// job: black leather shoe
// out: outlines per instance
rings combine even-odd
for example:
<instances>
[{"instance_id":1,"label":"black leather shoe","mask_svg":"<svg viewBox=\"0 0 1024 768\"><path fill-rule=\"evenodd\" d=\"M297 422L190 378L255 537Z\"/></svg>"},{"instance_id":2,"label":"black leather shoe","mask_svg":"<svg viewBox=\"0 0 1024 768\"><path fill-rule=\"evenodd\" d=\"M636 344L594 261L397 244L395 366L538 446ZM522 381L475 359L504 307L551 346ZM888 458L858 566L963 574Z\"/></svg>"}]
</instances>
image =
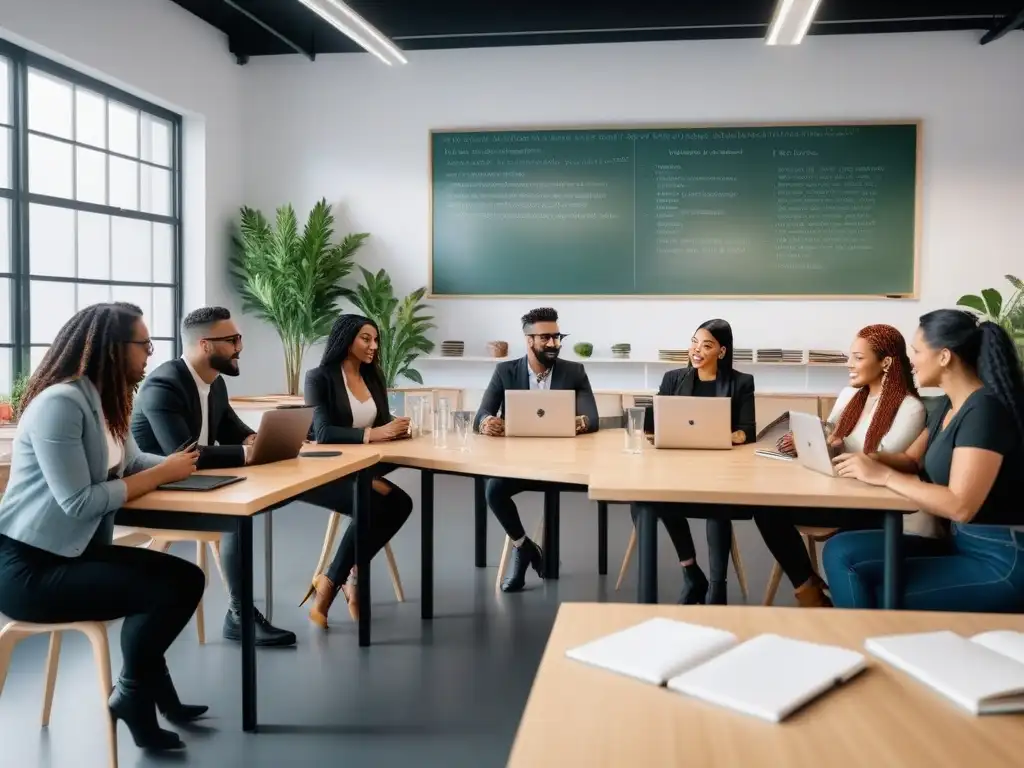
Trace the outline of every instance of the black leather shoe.
<instances>
[{"instance_id":1,"label":"black leather shoe","mask_svg":"<svg viewBox=\"0 0 1024 768\"><path fill-rule=\"evenodd\" d=\"M136 745L142 749L156 751L182 749L185 745L176 733L160 728L157 720L155 703L152 695L135 681L120 678L115 686L108 704L112 716L123 721L127 726Z\"/></svg>"},{"instance_id":2,"label":"black leather shoe","mask_svg":"<svg viewBox=\"0 0 1024 768\"><path fill-rule=\"evenodd\" d=\"M296 645L296 636L294 632L275 627L257 610L255 610L255 646L260 647L287 647ZM235 642L241 642L241 620L240 613L229 609L225 617L223 629L223 635L225 639Z\"/></svg>"},{"instance_id":3,"label":"black leather shoe","mask_svg":"<svg viewBox=\"0 0 1024 768\"><path fill-rule=\"evenodd\" d=\"M514 548L512 568L512 574L503 582L501 587L503 592L518 592L524 588L526 573L531 566L540 577L544 579L543 564L543 553L540 547L528 537L527 537L521 546Z\"/></svg>"},{"instance_id":4,"label":"black leather shoe","mask_svg":"<svg viewBox=\"0 0 1024 768\"><path fill-rule=\"evenodd\" d=\"M152 691L156 706L162 715L170 722L181 724L191 722L203 716L208 710L209 706L182 704L178 696L169 672L165 669L162 675L158 676L154 682Z\"/></svg>"},{"instance_id":5,"label":"black leather shoe","mask_svg":"<svg viewBox=\"0 0 1024 768\"><path fill-rule=\"evenodd\" d=\"M723 580L721 581L711 581L709 590L707 603L710 605L727 605L727 582Z\"/></svg>"},{"instance_id":6,"label":"black leather shoe","mask_svg":"<svg viewBox=\"0 0 1024 768\"><path fill-rule=\"evenodd\" d=\"M687 605L704 604L708 591L709 584L703 572L698 565L694 563L683 567L684 584L678 599L678 604Z\"/></svg>"}]
</instances>

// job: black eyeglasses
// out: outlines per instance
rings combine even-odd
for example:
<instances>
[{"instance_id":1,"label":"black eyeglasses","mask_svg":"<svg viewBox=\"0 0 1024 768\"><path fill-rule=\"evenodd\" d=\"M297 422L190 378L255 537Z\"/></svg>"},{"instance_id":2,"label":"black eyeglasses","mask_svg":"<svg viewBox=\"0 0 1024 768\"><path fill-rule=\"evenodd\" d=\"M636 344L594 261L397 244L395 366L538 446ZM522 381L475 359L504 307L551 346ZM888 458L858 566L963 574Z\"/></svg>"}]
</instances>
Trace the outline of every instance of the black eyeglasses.
<instances>
[{"instance_id":1,"label":"black eyeglasses","mask_svg":"<svg viewBox=\"0 0 1024 768\"><path fill-rule=\"evenodd\" d=\"M544 344L551 342L561 343L569 334L560 333L548 334L526 334L526 336L540 340Z\"/></svg>"},{"instance_id":2,"label":"black eyeglasses","mask_svg":"<svg viewBox=\"0 0 1024 768\"><path fill-rule=\"evenodd\" d=\"M202 341L215 342L224 342L232 344L234 346L238 346L241 342L242 338L242 334L235 334L233 335L218 337L205 337L201 339Z\"/></svg>"},{"instance_id":3,"label":"black eyeglasses","mask_svg":"<svg viewBox=\"0 0 1024 768\"><path fill-rule=\"evenodd\" d=\"M126 343L146 348L147 354L152 355L154 351L154 346L152 340L148 339L143 340L130 340Z\"/></svg>"}]
</instances>

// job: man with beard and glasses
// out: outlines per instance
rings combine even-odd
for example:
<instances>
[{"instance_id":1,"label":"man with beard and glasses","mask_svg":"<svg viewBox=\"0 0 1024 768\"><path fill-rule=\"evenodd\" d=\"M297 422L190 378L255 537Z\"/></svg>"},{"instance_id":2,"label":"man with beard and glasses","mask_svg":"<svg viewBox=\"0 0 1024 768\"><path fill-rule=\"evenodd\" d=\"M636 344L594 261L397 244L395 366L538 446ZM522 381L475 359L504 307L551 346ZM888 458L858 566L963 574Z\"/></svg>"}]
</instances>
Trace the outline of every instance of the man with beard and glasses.
<instances>
[{"instance_id":1,"label":"man with beard and glasses","mask_svg":"<svg viewBox=\"0 0 1024 768\"><path fill-rule=\"evenodd\" d=\"M132 433L141 450L151 454L168 455L197 440L200 452L197 469L241 467L246 464L256 433L239 418L230 405L226 385L222 376L239 376L238 359L243 347L241 335L228 310L221 307L203 307L188 314L182 322L183 357L163 363L145 379L135 399L131 422ZM241 640L240 594L242 581L240 548L237 534L224 533L221 540L221 556L230 605L222 628L225 639L237 642ZM296 644L295 633L274 626L256 610L256 645L283 647Z\"/></svg>"},{"instance_id":2,"label":"man with beard and glasses","mask_svg":"<svg viewBox=\"0 0 1024 768\"><path fill-rule=\"evenodd\" d=\"M588 377L582 364L558 358L564 336L559 329L557 312L551 308L537 308L522 316L522 325L528 352L524 358L499 363L484 394L475 419L475 429L485 436L504 437L505 392L509 390L567 390L576 392L576 433L581 434L597 431L599 418L595 399ZM490 478L486 485L486 498L488 505L514 545L515 551L511 576L502 583L502 591L514 593L523 589L527 570L531 566L543 578L543 555L540 547L527 536L512 497L524 491L544 491L546 483L502 478Z\"/></svg>"}]
</instances>

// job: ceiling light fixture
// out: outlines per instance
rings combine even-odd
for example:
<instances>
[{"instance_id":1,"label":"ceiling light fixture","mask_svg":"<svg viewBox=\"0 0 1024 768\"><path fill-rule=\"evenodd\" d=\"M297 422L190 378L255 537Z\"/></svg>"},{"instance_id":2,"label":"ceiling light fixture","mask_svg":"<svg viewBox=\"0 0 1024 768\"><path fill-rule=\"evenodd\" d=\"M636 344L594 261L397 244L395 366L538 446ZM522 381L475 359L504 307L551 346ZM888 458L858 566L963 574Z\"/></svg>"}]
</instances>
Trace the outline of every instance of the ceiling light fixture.
<instances>
[{"instance_id":1,"label":"ceiling light fixture","mask_svg":"<svg viewBox=\"0 0 1024 768\"><path fill-rule=\"evenodd\" d=\"M766 39L767 45L797 45L803 40L812 22L821 0L779 0Z\"/></svg>"},{"instance_id":2,"label":"ceiling light fixture","mask_svg":"<svg viewBox=\"0 0 1024 768\"><path fill-rule=\"evenodd\" d=\"M407 60L400 49L391 41L348 5L340 0L300 0L298 1L390 67L394 61L401 64L406 64Z\"/></svg>"}]
</instances>

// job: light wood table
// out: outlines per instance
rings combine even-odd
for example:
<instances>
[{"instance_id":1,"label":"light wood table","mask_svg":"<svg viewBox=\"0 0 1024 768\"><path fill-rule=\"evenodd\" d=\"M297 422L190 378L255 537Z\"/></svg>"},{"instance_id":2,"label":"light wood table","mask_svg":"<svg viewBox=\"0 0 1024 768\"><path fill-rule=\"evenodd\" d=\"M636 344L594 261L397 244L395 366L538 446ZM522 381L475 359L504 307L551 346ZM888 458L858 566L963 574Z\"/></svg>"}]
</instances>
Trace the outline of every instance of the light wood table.
<instances>
[{"instance_id":1,"label":"light wood table","mask_svg":"<svg viewBox=\"0 0 1024 768\"><path fill-rule=\"evenodd\" d=\"M565 650L656 616L720 627L745 639L767 632L863 651L864 639L876 635L949 629L966 636L1000 627L1024 632L1024 616L1001 615L710 606L681 607L565 603L560 609L522 717L508 765L515 768L661 766L826 768L859 768L863 766L915 766L960 768L971 764L993 768L1021 766L1024 753L1024 718L1018 715L975 717L908 676L869 656L869 668L844 686L832 691L780 724L769 723L565 658Z\"/></svg>"},{"instance_id":2,"label":"light wood table","mask_svg":"<svg viewBox=\"0 0 1024 768\"><path fill-rule=\"evenodd\" d=\"M156 491L127 503L116 515L117 524L145 528L230 532L239 535L242 577L242 593L238 596L242 609L241 623L242 667L242 718L244 731L254 731L258 725L253 591L252 522L254 516L270 511L323 484L349 476L355 475L353 514L356 531L356 560L360 575L358 582L360 606L359 639L361 645L369 645L370 609L368 552L363 542L367 542L369 497L372 473L365 471L377 464L379 457L375 451L361 451L358 455L347 451L338 457L300 458L259 466L203 471L197 474L245 476L244 481L207 492ZM268 602L272 598L268 587Z\"/></svg>"}]
</instances>

